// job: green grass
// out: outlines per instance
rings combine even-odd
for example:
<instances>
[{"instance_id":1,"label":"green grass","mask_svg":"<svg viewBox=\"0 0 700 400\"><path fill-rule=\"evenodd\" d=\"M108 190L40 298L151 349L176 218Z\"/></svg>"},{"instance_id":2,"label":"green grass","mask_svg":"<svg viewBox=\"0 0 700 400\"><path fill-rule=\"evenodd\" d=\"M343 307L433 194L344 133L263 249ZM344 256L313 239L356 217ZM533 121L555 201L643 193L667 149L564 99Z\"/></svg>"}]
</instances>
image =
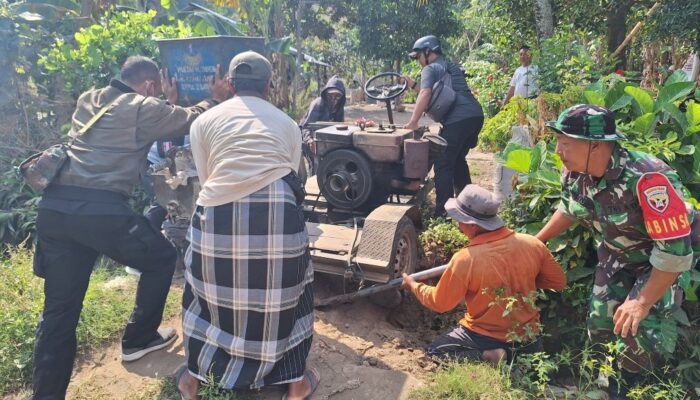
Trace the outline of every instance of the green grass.
<instances>
[{"instance_id":1,"label":"green grass","mask_svg":"<svg viewBox=\"0 0 700 400\"><path fill-rule=\"evenodd\" d=\"M7 257L0 260L0 336L0 397L28 385L31 378L32 358L35 330L43 305L43 280L33 275L32 268L32 251L18 248L10 250ZM105 268L99 265L91 276L90 285L85 298L83 309L77 331L79 353L119 337L133 308L135 296L136 278L125 274L123 268ZM176 291L169 297L164 318L172 317L179 311L180 292Z\"/></svg>"},{"instance_id":2,"label":"green grass","mask_svg":"<svg viewBox=\"0 0 700 400\"><path fill-rule=\"evenodd\" d=\"M483 363L467 362L451 364L435 372L431 378L431 383L411 393L409 399L414 400L506 400L519 400L527 398L526 394L518 390L512 388L508 378L503 375L499 369Z\"/></svg>"},{"instance_id":3,"label":"green grass","mask_svg":"<svg viewBox=\"0 0 700 400\"><path fill-rule=\"evenodd\" d=\"M173 400L180 399L177 389L172 378L163 378L144 388L140 388L138 392L125 397L136 400ZM255 391L241 392L236 392L229 390L220 389L214 384L210 383L201 386L199 394L201 400L259 400L265 397L261 394L256 394Z\"/></svg>"}]
</instances>

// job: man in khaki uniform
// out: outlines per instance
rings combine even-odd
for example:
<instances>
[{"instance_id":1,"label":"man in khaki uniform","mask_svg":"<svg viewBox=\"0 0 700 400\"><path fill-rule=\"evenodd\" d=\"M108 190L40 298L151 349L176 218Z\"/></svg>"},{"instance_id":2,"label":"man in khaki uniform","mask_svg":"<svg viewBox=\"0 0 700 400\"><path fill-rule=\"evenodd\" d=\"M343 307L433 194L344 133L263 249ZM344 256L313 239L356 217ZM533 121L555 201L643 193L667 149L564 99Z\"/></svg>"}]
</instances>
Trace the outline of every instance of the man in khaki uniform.
<instances>
[{"instance_id":1,"label":"man in khaki uniform","mask_svg":"<svg viewBox=\"0 0 700 400\"><path fill-rule=\"evenodd\" d=\"M224 80L215 76L210 84L213 100L207 100L188 108L174 106L178 94L173 81L161 75L155 62L147 58L137 56L128 58L121 69L121 80L113 80L108 87L88 91L79 97L69 136L76 138L69 152L69 158L58 176L46 190L40 203L37 224L38 241L34 261L34 273L44 279L45 304L37 330L34 352L33 399L63 399L69 382L76 350L76 330L89 280L96 259L101 253L141 272L136 295L136 305L124 331L122 342L122 360L133 361L152 351L168 346L176 337L174 329L159 329L176 259L176 251L159 232L153 229L145 218L129 209L128 198L144 171L146 155L154 140L183 136L188 133L190 125L200 114L230 96ZM104 107L108 110L85 134L79 136L78 131ZM156 98L163 90L169 102Z\"/></svg>"}]
</instances>

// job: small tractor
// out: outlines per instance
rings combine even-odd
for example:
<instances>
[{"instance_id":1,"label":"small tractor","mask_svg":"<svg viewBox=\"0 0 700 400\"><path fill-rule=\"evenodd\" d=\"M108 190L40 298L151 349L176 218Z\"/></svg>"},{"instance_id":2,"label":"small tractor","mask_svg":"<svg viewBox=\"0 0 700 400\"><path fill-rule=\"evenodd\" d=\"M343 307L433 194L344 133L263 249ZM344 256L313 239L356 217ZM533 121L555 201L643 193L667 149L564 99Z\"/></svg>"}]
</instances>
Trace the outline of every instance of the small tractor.
<instances>
[{"instance_id":1,"label":"small tractor","mask_svg":"<svg viewBox=\"0 0 700 400\"><path fill-rule=\"evenodd\" d=\"M316 174L308 177L306 184L307 195L303 205L315 271L341 276L362 286L371 283L385 283L406 273L414 273L418 262L418 245L415 227L421 223L417 205L426 187L427 176L433 162L444 150L446 143L439 136L426 133L427 129L409 130L394 126L390 102L406 90L406 83L399 83L399 74L383 73L369 79L363 89L370 98L386 102L389 115L389 125L372 126L331 123L319 123L312 127L315 153L309 162L315 165ZM200 187L190 150L186 146L172 149L164 162L154 166L151 170L157 202L168 211L170 226L188 226ZM186 241L171 239L182 252Z\"/></svg>"}]
</instances>

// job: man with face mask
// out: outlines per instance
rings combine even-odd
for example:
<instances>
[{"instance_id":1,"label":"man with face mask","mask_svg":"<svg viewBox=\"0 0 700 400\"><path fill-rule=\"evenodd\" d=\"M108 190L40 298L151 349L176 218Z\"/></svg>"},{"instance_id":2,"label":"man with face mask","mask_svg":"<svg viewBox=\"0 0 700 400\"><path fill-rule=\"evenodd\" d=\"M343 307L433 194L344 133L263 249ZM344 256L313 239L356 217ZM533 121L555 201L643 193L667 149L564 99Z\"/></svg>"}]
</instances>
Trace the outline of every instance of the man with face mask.
<instances>
[{"instance_id":1,"label":"man with face mask","mask_svg":"<svg viewBox=\"0 0 700 400\"><path fill-rule=\"evenodd\" d=\"M69 135L75 139L68 153L69 157L59 174L44 192L39 207L37 222L38 241L34 259L34 273L44 279L44 309L37 330L34 350L33 399L64 399L70 378L76 351L76 329L94 263L101 254L141 272L136 295L135 308L126 326L122 339L122 361L136 361L148 353L168 346L177 337L173 328L159 328L175 265L176 251L168 241L150 225L146 218L131 210L127 199L145 171L145 159L151 145L156 140L182 136L188 133L191 123L203 112L229 97L229 90L224 79L216 75L210 83L212 98L187 109L173 105L177 99L175 81L167 78L167 72L160 73L155 62L145 57L135 56L128 58L121 68L121 80L112 80L109 86L84 93L78 99ZM85 124L92 125L83 135L78 133ZM164 93L169 102L156 98Z\"/></svg>"},{"instance_id":2,"label":"man with face mask","mask_svg":"<svg viewBox=\"0 0 700 400\"><path fill-rule=\"evenodd\" d=\"M680 181L677 172L652 155L625 149L619 142L625 137L617 131L613 113L605 108L593 105L576 105L562 112L557 121L547 122L548 126L556 132L557 144L556 150L563 163L561 203L550 220L537 235L540 240L546 241L562 233L577 222L594 231L598 244L598 264L595 271L587 325L591 341L596 345L620 339L626 345L618 359L622 382L612 379L608 388L612 399L624 398L642 370L651 369L660 358L673 352L678 331L676 319L684 295L679 283L695 264L700 253L700 215L688 201L690 194Z\"/></svg>"}]
</instances>

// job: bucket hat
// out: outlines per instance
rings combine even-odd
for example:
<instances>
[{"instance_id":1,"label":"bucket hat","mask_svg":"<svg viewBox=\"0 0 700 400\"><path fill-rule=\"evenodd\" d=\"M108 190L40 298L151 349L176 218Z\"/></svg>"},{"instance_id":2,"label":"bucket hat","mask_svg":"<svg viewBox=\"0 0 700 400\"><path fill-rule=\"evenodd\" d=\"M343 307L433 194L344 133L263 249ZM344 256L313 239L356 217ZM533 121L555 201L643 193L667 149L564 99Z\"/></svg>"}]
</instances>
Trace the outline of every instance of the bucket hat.
<instances>
[{"instance_id":1,"label":"bucket hat","mask_svg":"<svg viewBox=\"0 0 700 400\"><path fill-rule=\"evenodd\" d=\"M626 140L625 136L617 130L614 115L611 111L604 107L587 104L580 104L571 107L565 110L561 113L556 121L547 121L545 125L559 133L577 139L595 141L609 141Z\"/></svg>"},{"instance_id":2,"label":"bucket hat","mask_svg":"<svg viewBox=\"0 0 700 400\"><path fill-rule=\"evenodd\" d=\"M467 224L475 224L487 230L492 231L500 228L504 226L504 222L497 214L501 202L497 199L493 193L477 185L469 184L461 191L457 197L449 199L445 205L445 210L448 216L459 222Z\"/></svg>"}]
</instances>

